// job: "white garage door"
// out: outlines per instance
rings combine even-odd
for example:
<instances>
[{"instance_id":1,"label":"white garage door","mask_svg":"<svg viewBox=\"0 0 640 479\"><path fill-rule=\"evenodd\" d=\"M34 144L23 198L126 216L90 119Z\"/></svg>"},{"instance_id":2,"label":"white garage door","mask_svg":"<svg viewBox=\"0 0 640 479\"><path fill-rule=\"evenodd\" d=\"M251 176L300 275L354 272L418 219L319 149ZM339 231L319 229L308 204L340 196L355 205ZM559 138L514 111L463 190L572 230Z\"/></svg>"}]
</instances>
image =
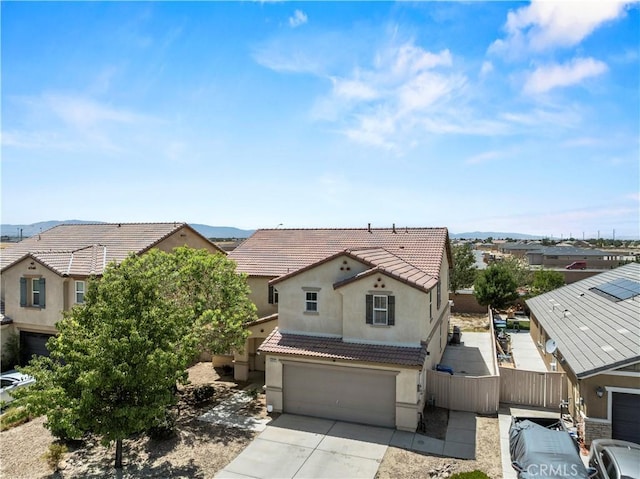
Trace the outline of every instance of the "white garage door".
<instances>
[{"instance_id":1,"label":"white garage door","mask_svg":"<svg viewBox=\"0 0 640 479\"><path fill-rule=\"evenodd\" d=\"M363 369L293 363L285 363L283 372L284 412L389 427L395 427L395 400L396 396L395 373Z\"/></svg>"}]
</instances>

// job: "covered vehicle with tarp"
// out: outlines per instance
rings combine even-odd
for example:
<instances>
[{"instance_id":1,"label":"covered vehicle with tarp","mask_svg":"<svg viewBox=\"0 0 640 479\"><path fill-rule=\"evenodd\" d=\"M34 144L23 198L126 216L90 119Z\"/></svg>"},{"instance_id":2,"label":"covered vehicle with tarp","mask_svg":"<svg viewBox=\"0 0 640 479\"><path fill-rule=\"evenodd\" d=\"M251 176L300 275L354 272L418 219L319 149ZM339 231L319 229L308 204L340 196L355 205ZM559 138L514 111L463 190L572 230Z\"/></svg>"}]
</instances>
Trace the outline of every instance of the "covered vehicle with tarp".
<instances>
[{"instance_id":1,"label":"covered vehicle with tarp","mask_svg":"<svg viewBox=\"0 0 640 479\"><path fill-rule=\"evenodd\" d=\"M576 442L565 428L549 424L544 420L542 425L528 419L523 420L513 417L509 435L510 453L512 467L517 471L519 479L546 479L557 478L588 479L594 475L596 471L592 468L587 469L582 462Z\"/></svg>"}]
</instances>

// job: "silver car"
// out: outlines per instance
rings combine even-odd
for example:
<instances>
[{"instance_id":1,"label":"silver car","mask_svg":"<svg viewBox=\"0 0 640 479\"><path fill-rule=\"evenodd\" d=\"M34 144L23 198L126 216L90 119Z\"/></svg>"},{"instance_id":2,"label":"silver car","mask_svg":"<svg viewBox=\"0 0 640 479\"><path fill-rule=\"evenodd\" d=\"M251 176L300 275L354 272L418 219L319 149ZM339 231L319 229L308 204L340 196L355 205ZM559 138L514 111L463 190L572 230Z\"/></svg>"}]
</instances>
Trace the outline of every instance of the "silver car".
<instances>
[{"instance_id":1,"label":"silver car","mask_svg":"<svg viewBox=\"0 0 640 479\"><path fill-rule=\"evenodd\" d=\"M640 479L640 445L635 443L621 440L607 439L592 440L589 457L589 466L594 467L597 471L597 477L601 479Z\"/></svg>"},{"instance_id":2,"label":"silver car","mask_svg":"<svg viewBox=\"0 0 640 479\"><path fill-rule=\"evenodd\" d=\"M0 407L2 407L14 400L11 395L11 392L17 388L27 386L34 383L35 379L31 376L20 373L13 370L1 374L0 377L1 386L0 391Z\"/></svg>"}]
</instances>

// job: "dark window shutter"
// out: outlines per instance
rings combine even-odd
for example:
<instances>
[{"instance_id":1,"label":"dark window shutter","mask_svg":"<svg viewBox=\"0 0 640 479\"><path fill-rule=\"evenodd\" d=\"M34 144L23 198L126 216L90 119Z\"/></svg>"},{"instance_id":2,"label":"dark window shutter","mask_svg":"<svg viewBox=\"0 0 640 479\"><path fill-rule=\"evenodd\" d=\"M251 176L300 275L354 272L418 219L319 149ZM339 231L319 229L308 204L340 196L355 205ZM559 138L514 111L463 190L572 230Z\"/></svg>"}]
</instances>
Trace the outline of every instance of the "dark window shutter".
<instances>
[{"instance_id":1,"label":"dark window shutter","mask_svg":"<svg viewBox=\"0 0 640 479\"><path fill-rule=\"evenodd\" d=\"M366 324L373 324L373 295L366 295Z\"/></svg>"},{"instance_id":2,"label":"dark window shutter","mask_svg":"<svg viewBox=\"0 0 640 479\"><path fill-rule=\"evenodd\" d=\"M20 306L22 307L26 307L27 305L27 282L26 278L20 278Z\"/></svg>"},{"instance_id":3,"label":"dark window shutter","mask_svg":"<svg viewBox=\"0 0 640 479\"><path fill-rule=\"evenodd\" d=\"M269 285L268 288L268 303L270 304L274 304L274 287L271 285Z\"/></svg>"},{"instance_id":4,"label":"dark window shutter","mask_svg":"<svg viewBox=\"0 0 640 479\"><path fill-rule=\"evenodd\" d=\"M41 278L39 279L40 293L40 308L45 309L46 299L45 278Z\"/></svg>"},{"instance_id":5,"label":"dark window shutter","mask_svg":"<svg viewBox=\"0 0 640 479\"><path fill-rule=\"evenodd\" d=\"M395 296L388 296L388 320L387 325L391 326L395 325Z\"/></svg>"}]
</instances>

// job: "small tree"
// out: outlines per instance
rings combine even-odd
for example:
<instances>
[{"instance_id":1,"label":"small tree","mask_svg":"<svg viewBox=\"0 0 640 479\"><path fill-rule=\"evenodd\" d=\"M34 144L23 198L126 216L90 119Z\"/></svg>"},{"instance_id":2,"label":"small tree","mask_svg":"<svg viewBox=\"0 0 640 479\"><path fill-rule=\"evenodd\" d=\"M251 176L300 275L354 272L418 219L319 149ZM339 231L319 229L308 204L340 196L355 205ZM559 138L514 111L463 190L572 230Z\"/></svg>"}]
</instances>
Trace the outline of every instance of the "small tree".
<instances>
[{"instance_id":1,"label":"small tree","mask_svg":"<svg viewBox=\"0 0 640 479\"><path fill-rule=\"evenodd\" d=\"M487 269L478 272L474 285L474 294L479 303L484 306L491 306L497 308L503 308L518 297L516 281L508 267L501 263L490 265Z\"/></svg>"},{"instance_id":2,"label":"small tree","mask_svg":"<svg viewBox=\"0 0 640 479\"><path fill-rule=\"evenodd\" d=\"M255 308L248 299L245 277L235 274L234 263L222 256L180 247L172 255L154 249L142 256L131 256L119 265L111 264L100 280L90 281L84 305L71 309L56 326L60 334L48 341L51 358L40 358L24 370L38 379L32 388L25 388L23 401L36 413L47 415L47 426L56 435L71 438L90 432L99 435L105 445L116 441L115 468L122 468L122 441L131 435L148 429L164 419L167 407L175 403L176 383L186 381L186 367L198 351L198 345L205 344L213 351L244 343L247 334L242 323L255 317ZM222 335L221 341L211 339L215 333Z\"/></svg>"},{"instance_id":3,"label":"small tree","mask_svg":"<svg viewBox=\"0 0 640 479\"><path fill-rule=\"evenodd\" d=\"M454 294L460 289L470 287L474 282L476 274L475 257L469 244L462 244L453 247L453 266L450 278L450 286Z\"/></svg>"},{"instance_id":4,"label":"small tree","mask_svg":"<svg viewBox=\"0 0 640 479\"><path fill-rule=\"evenodd\" d=\"M509 271L516 283L516 287L526 287L531 284L532 278L532 274L527 263L525 261L512 256L508 256L503 259L501 265Z\"/></svg>"},{"instance_id":5,"label":"small tree","mask_svg":"<svg viewBox=\"0 0 640 479\"><path fill-rule=\"evenodd\" d=\"M558 288L565 284L564 277L562 274L556 271L544 270L538 270L533 273L533 279L531 288L531 292L534 296L548 292Z\"/></svg>"}]
</instances>

